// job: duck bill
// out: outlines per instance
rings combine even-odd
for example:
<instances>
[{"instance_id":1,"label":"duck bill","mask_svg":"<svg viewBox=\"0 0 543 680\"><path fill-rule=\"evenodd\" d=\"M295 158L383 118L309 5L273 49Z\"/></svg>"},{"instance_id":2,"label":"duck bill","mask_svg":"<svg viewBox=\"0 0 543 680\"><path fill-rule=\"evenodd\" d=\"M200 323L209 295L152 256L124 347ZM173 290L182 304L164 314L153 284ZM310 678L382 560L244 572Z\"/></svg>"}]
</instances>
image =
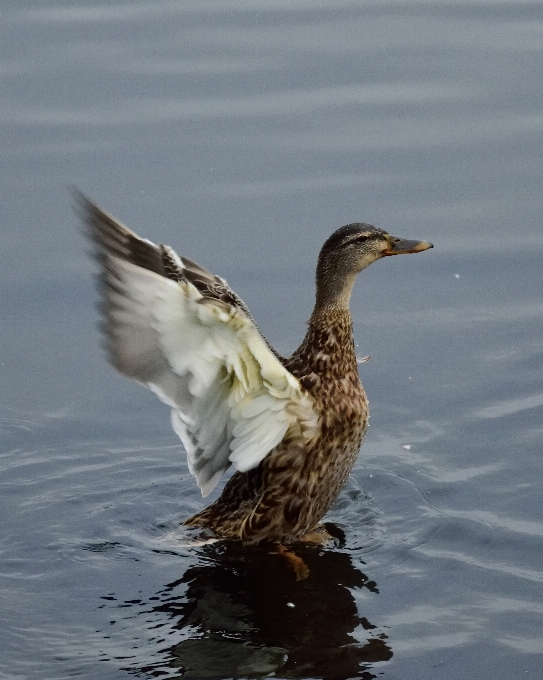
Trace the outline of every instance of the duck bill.
<instances>
[{"instance_id":1,"label":"duck bill","mask_svg":"<svg viewBox=\"0 0 543 680\"><path fill-rule=\"evenodd\" d=\"M382 252L382 256L388 256L402 254L415 253L424 251L428 249L433 248L433 244L425 241L409 240L399 238L388 235L387 239L389 243L389 248Z\"/></svg>"}]
</instances>

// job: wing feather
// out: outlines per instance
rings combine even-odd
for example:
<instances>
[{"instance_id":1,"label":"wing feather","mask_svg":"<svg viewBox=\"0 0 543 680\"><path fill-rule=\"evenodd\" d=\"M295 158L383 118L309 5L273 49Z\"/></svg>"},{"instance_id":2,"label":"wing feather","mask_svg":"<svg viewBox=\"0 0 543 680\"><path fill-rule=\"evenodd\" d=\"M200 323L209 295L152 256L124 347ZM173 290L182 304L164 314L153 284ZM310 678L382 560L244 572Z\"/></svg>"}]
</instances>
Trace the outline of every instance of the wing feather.
<instances>
[{"instance_id":1,"label":"wing feather","mask_svg":"<svg viewBox=\"0 0 543 680\"><path fill-rule=\"evenodd\" d=\"M188 464L204 496L210 493L230 463L239 471L246 471L257 466L289 433L309 440L315 435L318 423L313 400L281 363L280 358L262 336L245 305L223 280L187 258L181 258L170 248L144 240L79 194L77 199L101 269L101 307L106 350L111 363L121 372L143 383L171 408L171 424L187 452Z\"/></svg>"}]
</instances>

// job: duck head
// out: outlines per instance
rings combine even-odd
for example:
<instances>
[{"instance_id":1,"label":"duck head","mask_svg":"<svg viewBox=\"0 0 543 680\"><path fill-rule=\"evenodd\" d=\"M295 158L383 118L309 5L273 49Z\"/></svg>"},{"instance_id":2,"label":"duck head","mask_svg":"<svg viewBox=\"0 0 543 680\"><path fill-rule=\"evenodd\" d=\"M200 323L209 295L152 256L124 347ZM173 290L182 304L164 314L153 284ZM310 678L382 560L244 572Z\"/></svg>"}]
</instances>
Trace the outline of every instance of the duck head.
<instances>
[{"instance_id":1,"label":"duck head","mask_svg":"<svg viewBox=\"0 0 543 680\"><path fill-rule=\"evenodd\" d=\"M319 254L316 277L317 291L317 307L325 306L348 307L351 292L357 275L373 262L388 256L421 252L434 247L429 241L409 240L393 236L381 229L365 223L354 223L342 227L334 232L325 242Z\"/></svg>"}]
</instances>

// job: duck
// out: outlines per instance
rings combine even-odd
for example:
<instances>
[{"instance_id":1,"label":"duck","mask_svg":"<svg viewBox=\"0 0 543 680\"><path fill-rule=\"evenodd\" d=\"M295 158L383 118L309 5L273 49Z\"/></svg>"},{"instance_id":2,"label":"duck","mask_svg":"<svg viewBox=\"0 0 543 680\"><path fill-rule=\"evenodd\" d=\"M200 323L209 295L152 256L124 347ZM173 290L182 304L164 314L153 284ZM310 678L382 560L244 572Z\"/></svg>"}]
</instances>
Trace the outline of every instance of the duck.
<instances>
[{"instance_id":1,"label":"duck","mask_svg":"<svg viewBox=\"0 0 543 680\"><path fill-rule=\"evenodd\" d=\"M401 239L367 223L352 223L335 230L322 246L317 261L315 303L303 341L290 357L283 357L265 338L243 300L232 290L227 281L166 245L154 243L139 236L78 191L75 202L99 269L99 289L104 345L109 362L124 375L146 386L171 409L171 424L187 454L188 467L204 498L210 494L229 467L234 470L217 499L182 523L203 530L216 539L282 546L318 539L325 530L320 523L345 485L358 455L368 425L368 401L359 376L350 305L351 294L358 274L372 263L388 256L423 252L434 246L427 241Z\"/></svg>"}]
</instances>

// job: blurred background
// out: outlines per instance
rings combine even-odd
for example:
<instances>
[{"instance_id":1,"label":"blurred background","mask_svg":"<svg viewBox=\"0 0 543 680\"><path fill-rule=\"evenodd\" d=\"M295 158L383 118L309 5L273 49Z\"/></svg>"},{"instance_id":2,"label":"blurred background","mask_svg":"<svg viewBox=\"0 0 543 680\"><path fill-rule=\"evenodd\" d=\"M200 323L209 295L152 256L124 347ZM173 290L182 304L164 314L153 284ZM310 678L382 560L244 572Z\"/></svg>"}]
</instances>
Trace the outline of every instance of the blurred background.
<instances>
[{"instance_id":1,"label":"blurred background","mask_svg":"<svg viewBox=\"0 0 543 680\"><path fill-rule=\"evenodd\" d=\"M0 452L2 678L234 677L375 678L445 678L540 679L542 658L542 320L543 5L509 0L246 0L63 2L0 2L1 42ZM202 504L162 403L109 368L100 348L92 266L68 192L74 185L142 236L169 245L226 278L247 303L265 334L281 353L290 354L301 341L313 302L315 257L328 234L353 220L369 222L397 236L430 240L436 248L415 257L385 259L361 274L351 307L360 354L372 356L360 369L372 411L370 430L353 475L329 518L339 539L324 551L302 550L312 575L301 584L266 551L241 551L235 547L183 548L175 535L177 523Z\"/></svg>"}]
</instances>

